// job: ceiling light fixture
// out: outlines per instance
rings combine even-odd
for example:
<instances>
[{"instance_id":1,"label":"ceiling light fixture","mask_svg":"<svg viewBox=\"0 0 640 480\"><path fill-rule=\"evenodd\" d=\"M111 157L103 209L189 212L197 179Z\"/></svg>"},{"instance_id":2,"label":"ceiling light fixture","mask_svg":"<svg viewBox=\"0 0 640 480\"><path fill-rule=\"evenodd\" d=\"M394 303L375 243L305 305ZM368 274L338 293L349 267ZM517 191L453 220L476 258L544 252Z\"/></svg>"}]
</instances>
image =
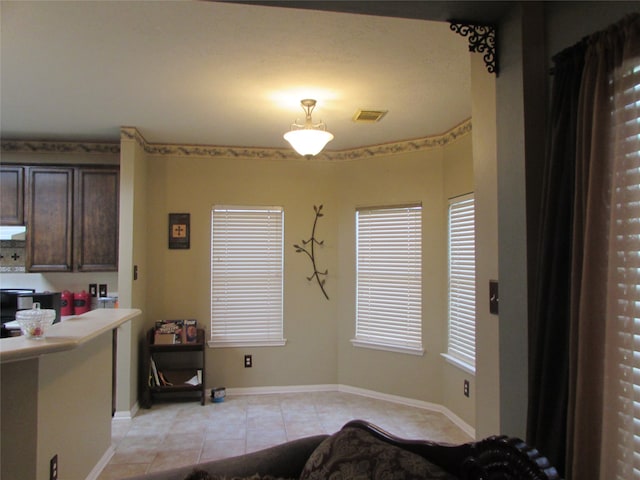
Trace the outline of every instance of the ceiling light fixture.
<instances>
[{"instance_id":1,"label":"ceiling light fixture","mask_svg":"<svg viewBox=\"0 0 640 480\"><path fill-rule=\"evenodd\" d=\"M310 99L302 99L301 106L305 112L306 116L304 124L292 123L290 131L284 134L284 139L288 141L294 149L301 155L308 157L314 156L321 152L328 142L332 140L335 136L326 130L326 126L322 121L317 124L313 124L311 114L314 109L316 104L316 100Z\"/></svg>"}]
</instances>

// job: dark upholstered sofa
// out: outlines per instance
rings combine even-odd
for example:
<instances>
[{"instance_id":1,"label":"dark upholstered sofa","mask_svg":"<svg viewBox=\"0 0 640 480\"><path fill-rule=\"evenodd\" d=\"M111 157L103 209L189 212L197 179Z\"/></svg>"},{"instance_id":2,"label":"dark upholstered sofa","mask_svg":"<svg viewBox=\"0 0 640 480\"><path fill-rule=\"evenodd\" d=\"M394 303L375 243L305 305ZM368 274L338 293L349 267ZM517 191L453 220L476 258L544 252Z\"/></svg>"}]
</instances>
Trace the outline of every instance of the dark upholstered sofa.
<instances>
[{"instance_id":1,"label":"dark upholstered sofa","mask_svg":"<svg viewBox=\"0 0 640 480\"><path fill-rule=\"evenodd\" d=\"M231 479L246 478L257 479L344 480L350 479L359 480L367 479L390 480L412 479L479 480L559 480L557 472L539 452L518 439L498 436L459 445L451 445L419 440L407 440L396 437L370 423L355 419L333 435L319 435L292 441L263 450L235 457L134 477L130 480L184 480L191 475L195 478Z\"/></svg>"}]
</instances>

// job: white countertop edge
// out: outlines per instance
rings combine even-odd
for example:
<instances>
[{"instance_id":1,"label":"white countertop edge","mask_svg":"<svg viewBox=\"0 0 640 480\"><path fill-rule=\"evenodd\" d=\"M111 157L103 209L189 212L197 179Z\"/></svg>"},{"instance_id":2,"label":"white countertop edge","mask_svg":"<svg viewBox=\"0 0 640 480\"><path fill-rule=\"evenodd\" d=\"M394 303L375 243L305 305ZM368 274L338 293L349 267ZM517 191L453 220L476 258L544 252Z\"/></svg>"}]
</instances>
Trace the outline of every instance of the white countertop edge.
<instances>
[{"instance_id":1,"label":"white countertop edge","mask_svg":"<svg viewBox=\"0 0 640 480\"><path fill-rule=\"evenodd\" d=\"M11 337L0 339L0 363L14 362L38 357L44 355L74 349L104 333L114 329L141 314L141 310L137 309L97 309L78 316L71 316L61 322L48 327L45 331L45 338L41 340L28 339L23 336Z\"/></svg>"}]
</instances>

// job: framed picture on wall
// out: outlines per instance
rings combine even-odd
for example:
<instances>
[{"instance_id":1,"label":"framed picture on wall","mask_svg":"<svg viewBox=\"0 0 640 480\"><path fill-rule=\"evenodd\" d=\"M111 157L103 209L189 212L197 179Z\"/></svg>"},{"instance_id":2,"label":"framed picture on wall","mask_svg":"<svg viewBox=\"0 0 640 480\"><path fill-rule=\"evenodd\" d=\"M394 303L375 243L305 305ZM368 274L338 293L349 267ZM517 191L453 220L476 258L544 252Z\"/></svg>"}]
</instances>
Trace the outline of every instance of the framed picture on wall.
<instances>
[{"instance_id":1,"label":"framed picture on wall","mask_svg":"<svg viewBox=\"0 0 640 480\"><path fill-rule=\"evenodd\" d=\"M169 249L190 249L190 213L169 213L168 244Z\"/></svg>"}]
</instances>

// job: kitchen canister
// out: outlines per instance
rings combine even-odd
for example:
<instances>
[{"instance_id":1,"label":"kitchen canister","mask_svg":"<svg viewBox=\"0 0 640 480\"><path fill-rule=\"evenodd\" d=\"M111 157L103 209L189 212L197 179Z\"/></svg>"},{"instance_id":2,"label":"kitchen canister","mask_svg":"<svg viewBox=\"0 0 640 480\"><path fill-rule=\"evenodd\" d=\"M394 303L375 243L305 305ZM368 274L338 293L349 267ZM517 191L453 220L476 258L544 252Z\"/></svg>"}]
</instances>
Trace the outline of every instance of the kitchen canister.
<instances>
[{"instance_id":1,"label":"kitchen canister","mask_svg":"<svg viewBox=\"0 0 640 480\"><path fill-rule=\"evenodd\" d=\"M91 310L90 301L90 297L88 293L84 290L81 292L75 292L73 295L73 302L75 313L75 315L79 315L87 312Z\"/></svg>"},{"instance_id":2,"label":"kitchen canister","mask_svg":"<svg viewBox=\"0 0 640 480\"><path fill-rule=\"evenodd\" d=\"M75 311L74 306L74 294L67 290L64 290L61 294L61 301L60 316L67 316L74 315Z\"/></svg>"}]
</instances>

